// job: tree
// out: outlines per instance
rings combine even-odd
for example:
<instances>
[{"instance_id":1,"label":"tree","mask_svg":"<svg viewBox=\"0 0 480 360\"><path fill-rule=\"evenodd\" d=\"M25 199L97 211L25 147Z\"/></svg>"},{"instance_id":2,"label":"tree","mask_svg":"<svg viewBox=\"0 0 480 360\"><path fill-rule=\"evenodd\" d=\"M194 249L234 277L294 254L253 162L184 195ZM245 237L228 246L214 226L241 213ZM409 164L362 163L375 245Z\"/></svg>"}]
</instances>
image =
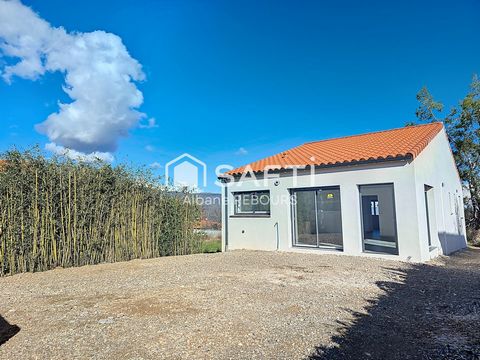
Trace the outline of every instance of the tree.
<instances>
[{"instance_id":1,"label":"tree","mask_svg":"<svg viewBox=\"0 0 480 360\"><path fill-rule=\"evenodd\" d=\"M417 118L422 121L427 121L431 122L435 121L439 121L435 114L437 112L442 113L444 106L440 103L435 101L433 97L425 86L417 93L416 99L420 102L420 106L417 108L416 113Z\"/></svg>"},{"instance_id":2,"label":"tree","mask_svg":"<svg viewBox=\"0 0 480 360\"><path fill-rule=\"evenodd\" d=\"M464 99L445 116L441 117L443 110L443 104L436 102L426 87L424 87L417 93L417 99L420 104L416 111L416 115L419 120L426 122L443 121L445 125L462 182L469 192L469 196L466 199L466 223L470 241L479 240L480 230L480 81L478 77L474 75L468 92Z\"/></svg>"}]
</instances>

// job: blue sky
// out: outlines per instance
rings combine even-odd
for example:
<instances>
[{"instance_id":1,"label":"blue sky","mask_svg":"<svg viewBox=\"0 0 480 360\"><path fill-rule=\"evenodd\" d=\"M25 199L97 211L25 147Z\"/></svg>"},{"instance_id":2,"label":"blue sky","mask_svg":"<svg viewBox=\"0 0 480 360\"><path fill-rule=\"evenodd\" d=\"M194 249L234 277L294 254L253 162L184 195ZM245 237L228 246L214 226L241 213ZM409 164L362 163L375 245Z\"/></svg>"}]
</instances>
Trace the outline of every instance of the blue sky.
<instances>
[{"instance_id":1,"label":"blue sky","mask_svg":"<svg viewBox=\"0 0 480 360\"><path fill-rule=\"evenodd\" d=\"M403 126L408 120L413 120L416 106L415 94L425 84L435 97L450 107L463 97L473 74L480 73L480 49L478 45L480 2L473 0L445 1L341 1L100 1L23 1L54 27L62 26L68 31L87 32L102 30L118 35L132 57L142 65L146 79L136 83L145 100L138 110L157 121L155 127L134 127L120 141L114 155L117 162L127 161L138 165L163 164L186 151L207 163L209 184L207 190L219 191L213 184L215 166L219 164L241 165L308 141ZM65 78L61 72L49 72L34 81L14 76L10 85L0 79L0 151L12 146L27 147L33 144L45 145L50 139L35 130L34 125L42 122L52 113L58 111L57 101L71 101L61 88Z\"/></svg>"}]
</instances>

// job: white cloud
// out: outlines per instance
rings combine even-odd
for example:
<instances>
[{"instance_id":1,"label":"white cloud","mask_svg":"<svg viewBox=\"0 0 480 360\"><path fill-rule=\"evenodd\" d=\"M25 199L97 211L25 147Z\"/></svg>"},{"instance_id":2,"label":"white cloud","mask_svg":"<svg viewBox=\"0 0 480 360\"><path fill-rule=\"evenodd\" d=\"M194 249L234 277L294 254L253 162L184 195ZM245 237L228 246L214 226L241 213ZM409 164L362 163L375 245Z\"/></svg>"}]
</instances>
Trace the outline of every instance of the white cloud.
<instances>
[{"instance_id":1,"label":"white cloud","mask_svg":"<svg viewBox=\"0 0 480 360\"><path fill-rule=\"evenodd\" d=\"M102 161L109 162L113 162L114 158L112 154L108 152L92 152L87 154L70 149L57 145L54 143L48 143L45 145L45 149L57 155L67 157L73 160L83 161L88 162Z\"/></svg>"},{"instance_id":2,"label":"white cloud","mask_svg":"<svg viewBox=\"0 0 480 360\"><path fill-rule=\"evenodd\" d=\"M116 150L119 139L128 135L129 129L134 128L145 115L137 110L143 102L143 95L137 88L134 82L144 80L144 75L139 62L130 56L120 37L103 31L96 31L87 33L75 32L69 33L62 27L53 27L30 9L17 0L8 1L0 0L0 55L16 62L9 61L0 71L2 78L9 84L14 76L34 80L40 77L46 72L62 72L65 82L63 89L73 101L66 104L60 103L58 112L50 114L46 120L36 126L37 131L47 136L51 142L47 148L69 148L79 154L106 154ZM156 126L155 118L148 120L147 126Z\"/></svg>"},{"instance_id":3,"label":"white cloud","mask_svg":"<svg viewBox=\"0 0 480 360\"><path fill-rule=\"evenodd\" d=\"M235 153L237 155L244 155L248 154L248 152L244 147L240 147Z\"/></svg>"},{"instance_id":4,"label":"white cloud","mask_svg":"<svg viewBox=\"0 0 480 360\"><path fill-rule=\"evenodd\" d=\"M156 119L152 117L153 118L149 118L146 123L140 123L139 126L141 128L148 129L153 128L157 128L158 126L157 122L156 124Z\"/></svg>"},{"instance_id":5,"label":"white cloud","mask_svg":"<svg viewBox=\"0 0 480 360\"><path fill-rule=\"evenodd\" d=\"M151 152L155 151L155 147L151 145L147 145L146 144L145 149L147 152Z\"/></svg>"},{"instance_id":6,"label":"white cloud","mask_svg":"<svg viewBox=\"0 0 480 360\"><path fill-rule=\"evenodd\" d=\"M151 167L149 168L155 169L159 169L163 167L159 162L154 162L149 165Z\"/></svg>"}]
</instances>

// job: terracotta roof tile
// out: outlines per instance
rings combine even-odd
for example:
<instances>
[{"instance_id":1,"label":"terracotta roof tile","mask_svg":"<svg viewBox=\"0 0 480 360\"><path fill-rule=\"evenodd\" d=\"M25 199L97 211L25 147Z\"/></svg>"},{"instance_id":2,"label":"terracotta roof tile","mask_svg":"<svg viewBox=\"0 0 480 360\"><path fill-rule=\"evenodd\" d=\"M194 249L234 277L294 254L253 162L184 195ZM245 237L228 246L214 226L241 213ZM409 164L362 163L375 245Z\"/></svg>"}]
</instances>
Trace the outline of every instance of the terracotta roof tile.
<instances>
[{"instance_id":1,"label":"terracotta roof tile","mask_svg":"<svg viewBox=\"0 0 480 360\"><path fill-rule=\"evenodd\" d=\"M408 157L415 158L442 129L444 124L438 122L428 124L412 126L401 128L339 138L306 143L291 149L227 172L230 175L242 174L248 166L255 172L261 172L268 166L270 170L277 170L295 166L324 166L356 163L366 161L382 161L391 159Z\"/></svg>"}]
</instances>

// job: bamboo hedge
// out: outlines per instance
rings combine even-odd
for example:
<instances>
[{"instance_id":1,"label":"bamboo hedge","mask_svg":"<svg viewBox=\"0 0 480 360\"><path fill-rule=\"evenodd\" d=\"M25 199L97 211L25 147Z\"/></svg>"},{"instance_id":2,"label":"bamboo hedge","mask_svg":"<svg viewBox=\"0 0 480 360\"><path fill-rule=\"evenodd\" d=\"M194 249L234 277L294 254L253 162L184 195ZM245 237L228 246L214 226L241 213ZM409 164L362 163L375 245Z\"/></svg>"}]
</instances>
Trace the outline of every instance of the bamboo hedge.
<instances>
[{"instance_id":1,"label":"bamboo hedge","mask_svg":"<svg viewBox=\"0 0 480 360\"><path fill-rule=\"evenodd\" d=\"M0 275L12 274L23 272L42 271L56 267L66 267L162 256L187 254L199 251L200 245L193 230L200 217L200 211L193 201L185 201L185 196L192 196L187 192L173 192L164 186L146 170L133 170L125 166L113 166L103 163L88 163L76 162L59 157L45 158L37 148L21 152L14 149L1 155L2 161L0 168Z\"/></svg>"}]
</instances>

